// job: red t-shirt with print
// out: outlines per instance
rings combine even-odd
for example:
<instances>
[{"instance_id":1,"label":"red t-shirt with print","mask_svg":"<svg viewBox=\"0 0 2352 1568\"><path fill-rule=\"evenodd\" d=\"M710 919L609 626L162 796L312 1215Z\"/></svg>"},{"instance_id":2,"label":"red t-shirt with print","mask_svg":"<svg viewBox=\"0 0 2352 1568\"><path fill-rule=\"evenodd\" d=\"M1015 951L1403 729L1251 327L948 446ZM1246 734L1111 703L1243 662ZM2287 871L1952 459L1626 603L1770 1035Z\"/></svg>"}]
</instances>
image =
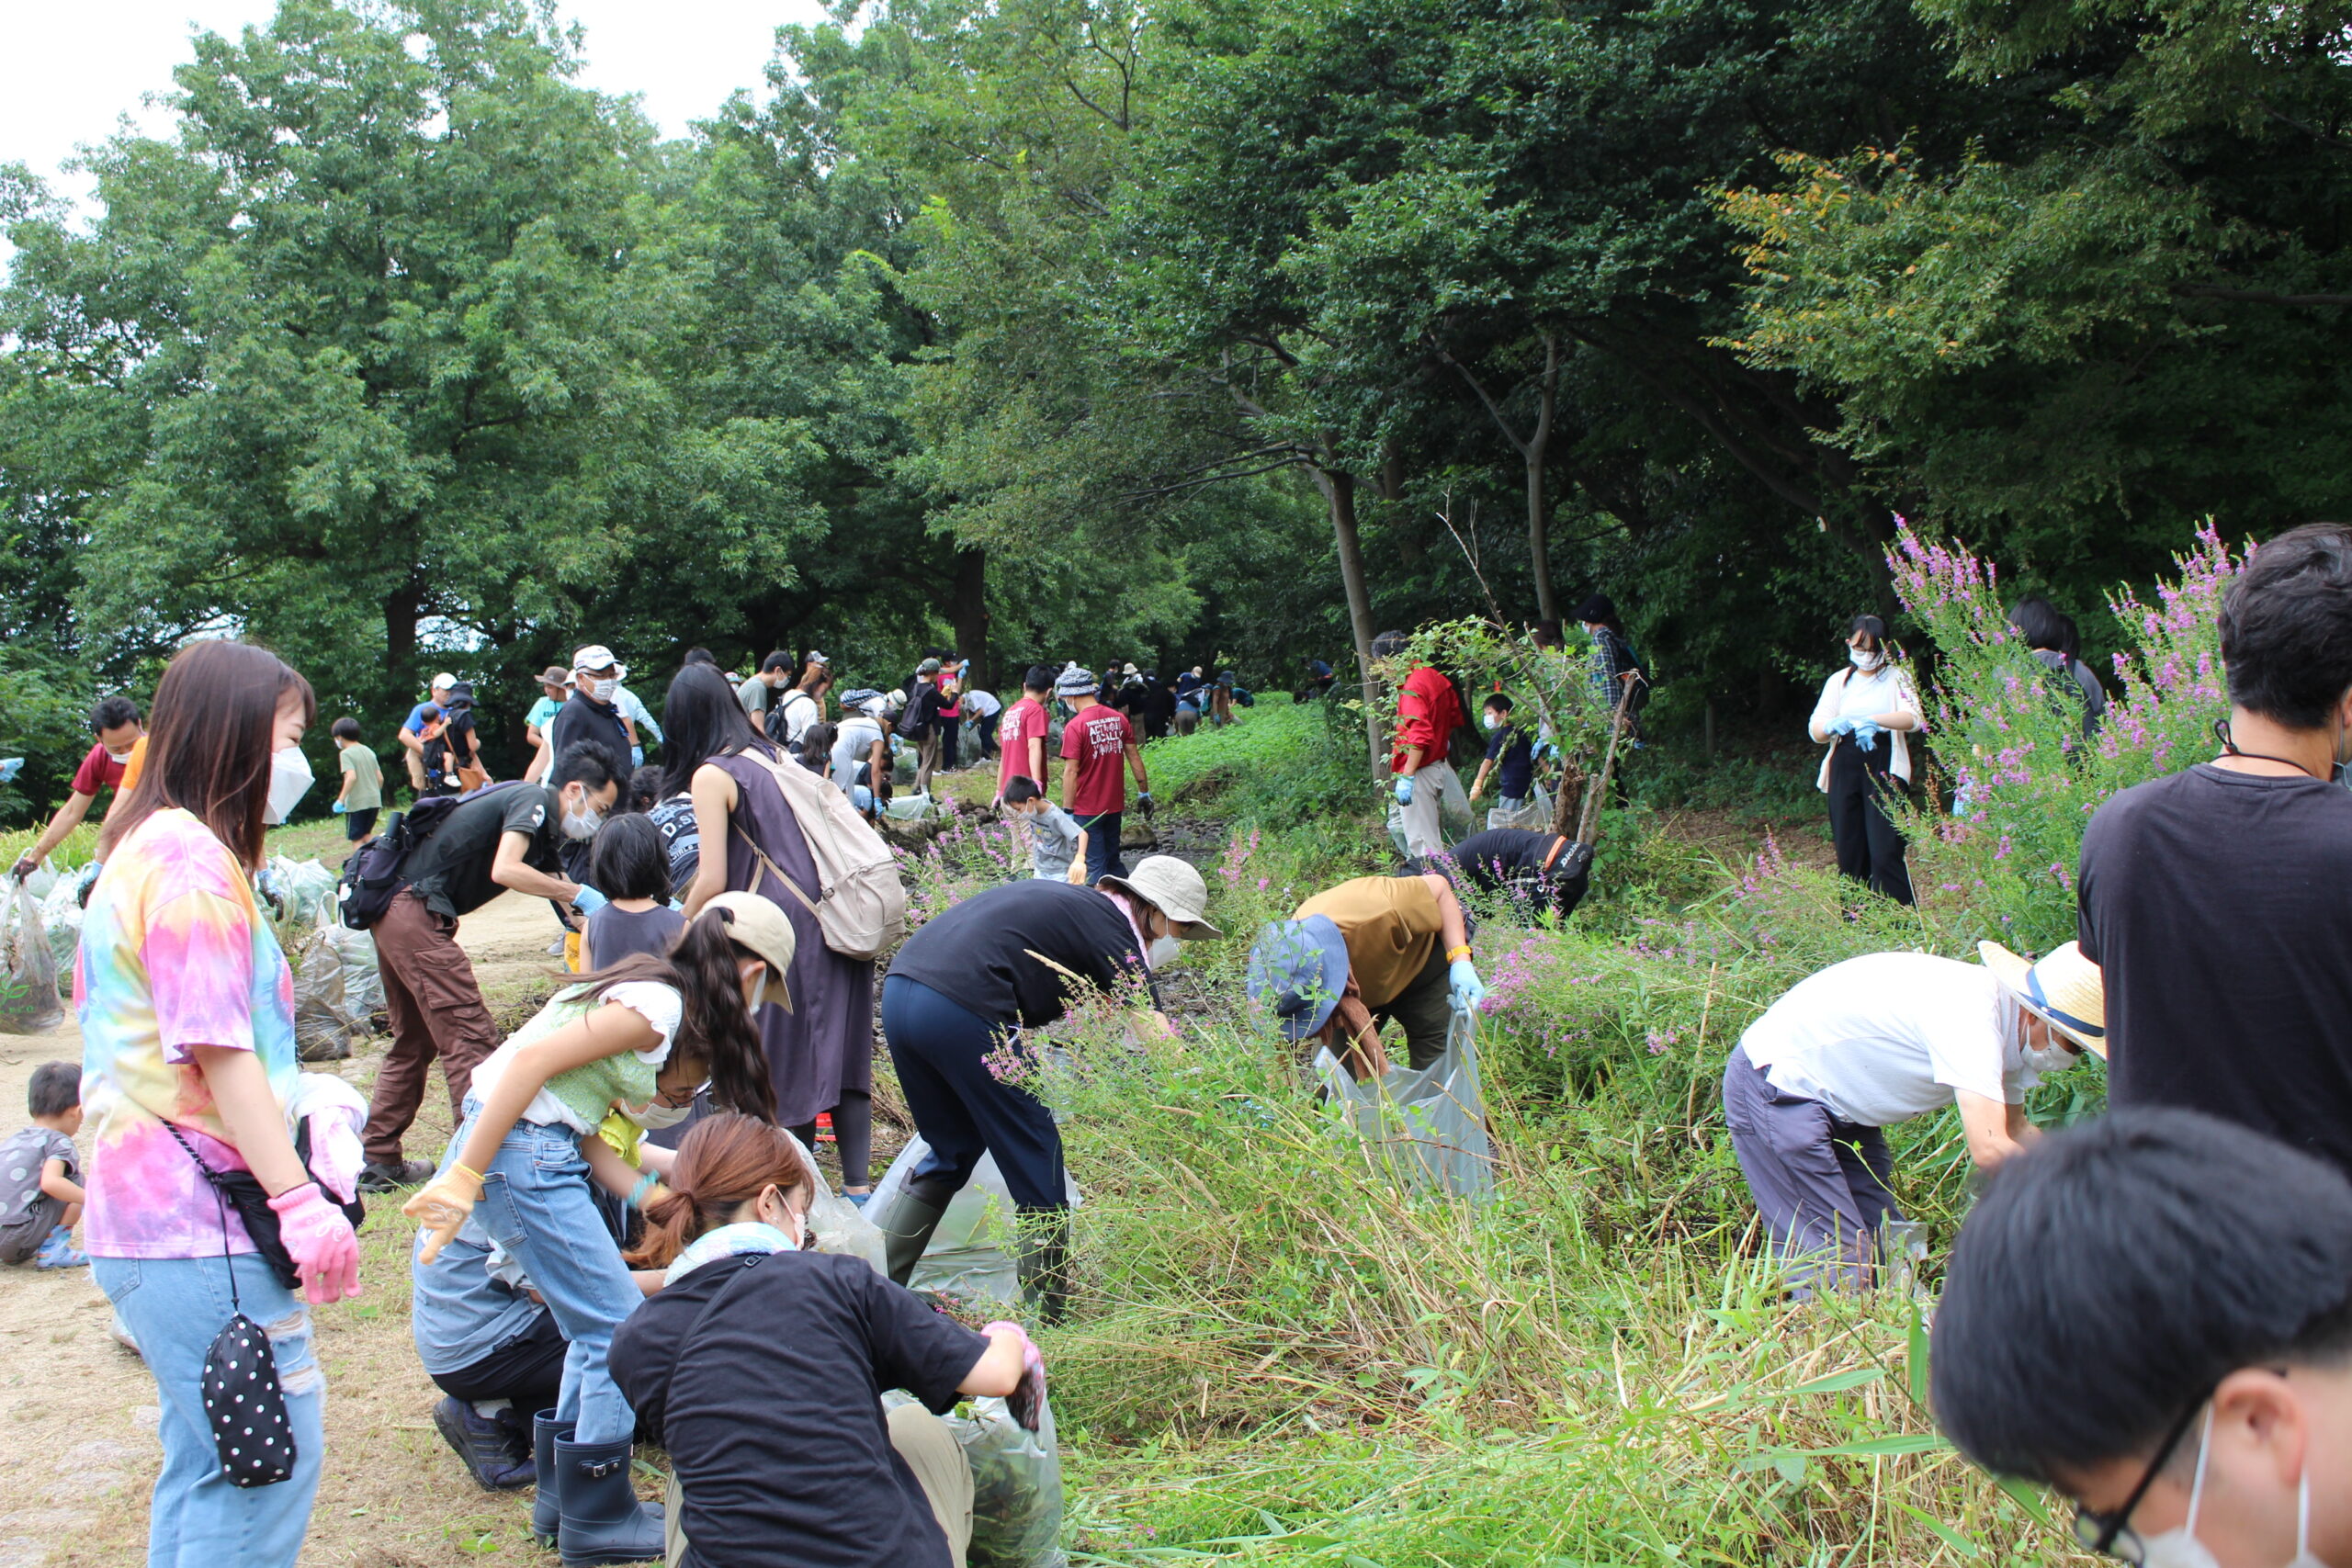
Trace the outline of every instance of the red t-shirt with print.
<instances>
[{"instance_id":1,"label":"red t-shirt with print","mask_svg":"<svg viewBox=\"0 0 2352 1568\"><path fill-rule=\"evenodd\" d=\"M1060 756L1076 763L1075 788L1067 808L1080 819L1123 810L1125 803L1125 748L1134 743L1134 732L1125 713L1099 703L1078 713L1064 728Z\"/></svg>"}]
</instances>

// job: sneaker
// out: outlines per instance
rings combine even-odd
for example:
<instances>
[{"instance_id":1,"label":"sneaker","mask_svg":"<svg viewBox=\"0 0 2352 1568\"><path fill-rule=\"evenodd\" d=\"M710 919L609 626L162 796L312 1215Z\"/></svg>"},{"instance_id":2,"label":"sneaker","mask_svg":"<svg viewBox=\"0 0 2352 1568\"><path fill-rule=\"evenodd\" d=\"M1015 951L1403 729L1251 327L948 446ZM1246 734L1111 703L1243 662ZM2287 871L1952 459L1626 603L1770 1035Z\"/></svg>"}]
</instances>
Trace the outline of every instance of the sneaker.
<instances>
[{"instance_id":1,"label":"sneaker","mask_svg":"<svg viewBox=\"0 0 2352 1568\"><path fill-rule=\"evenodd\" d=\"M458 1455L478 1484L488 1491L506 1491L532 1485L536 1483L536 1465L527 1449L518 1455L515 1450L514 1428L508 1424L478 1414L469 1402L445 1395L433 1410L435 1427Z\"/></svg>"},{"instance_id":2,"label":"sneaker","mask_svg":"<svg viewBox=\"0 0 2352 1568\"><path fill-rule=\"evenodd\" d=\"M371 1162L363 1166L356 1185L361 1191L375 1193L390 1193L397 1189L416 1187L430 1179L435 1168L425 1161L403 1160L389 1164Z\"/></svg>"},{"instance_id":3,"label":"sneaker","mask_svg":"<svg viewBox=\"0 0 2352 1568\"><path fill-rule=\"evenodd\" d=\"M560 958L566 956L566 942L561 938L558 938L550 945L547 951L549 955Z\"/></svg>"},{"instance_id":4,"label":"sneaker","mask_svg":"<svg viewBox=\"0 0 2352 1568\"><path fill-rule=\"evenodd\" d=\"M70 1234L64 1227L59 1226L51 1231L36 1251L35 1259L37 1269L44 1270L86 1266L89 1260L86 1255L75 1249L71 1244Z\"/></svg>"}]
</instances>

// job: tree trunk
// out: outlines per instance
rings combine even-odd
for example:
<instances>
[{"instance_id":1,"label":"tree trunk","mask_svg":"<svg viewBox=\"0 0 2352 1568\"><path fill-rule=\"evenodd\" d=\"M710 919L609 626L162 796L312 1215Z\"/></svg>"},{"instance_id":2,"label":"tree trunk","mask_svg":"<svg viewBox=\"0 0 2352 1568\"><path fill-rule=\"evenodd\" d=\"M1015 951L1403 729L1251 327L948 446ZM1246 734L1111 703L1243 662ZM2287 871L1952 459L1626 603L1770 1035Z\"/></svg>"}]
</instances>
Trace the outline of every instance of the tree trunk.
<instances>
[{"instance_id":1,"label":"tree trunk","mask_svg":"<svg viewBox=\"0 0 2352 1568\"><path fill-rule=\"evenodd\" d=\"M1557 623L1560 619L1548 557L1548 518L1544 446L1531 446L1526 458L1526 492L1529 542L1539 623Z\"/></svg>"},{"instance_id":2,"label":"tree trunk","mask_svg":"<svg viewBox=\"0 0 2352 1568\"><path fill-rule=\"evenodd\" d=\"M1372 641L1375 635L1355 508L1356 481L1352 474L1313 467L1309 471L1328 502L1359 663L1366 728L1369 767L1376 779L1384 773L1386 752L1379 684L1373 672Z\"/></svg>"},{"instance_id":3,"label":"tree trunk","mask_svg":"<svg viewBox=\"0 0 2352 1568\"><path fill-rule=\"evenodd\" d=\"M392 687L402 690L410 681L418 643L418 627L422 608L422 588L413 579L387 596L384 608L387 643L384 667Z\"/></svg>"},{"instance_id":4,"label":"tree trunk","mask_svg":"<svg viewBox=\"0 0 2352 1568\"><path fill-rule=\"evenodd\" d=\"M989 646L989 615L987 605L987 555L982 547L960 547L956 554L953 604L949 613L957 653L973 661L972 683L980 689L992 689L993 669Z\"/></svg>"}]
</instances>

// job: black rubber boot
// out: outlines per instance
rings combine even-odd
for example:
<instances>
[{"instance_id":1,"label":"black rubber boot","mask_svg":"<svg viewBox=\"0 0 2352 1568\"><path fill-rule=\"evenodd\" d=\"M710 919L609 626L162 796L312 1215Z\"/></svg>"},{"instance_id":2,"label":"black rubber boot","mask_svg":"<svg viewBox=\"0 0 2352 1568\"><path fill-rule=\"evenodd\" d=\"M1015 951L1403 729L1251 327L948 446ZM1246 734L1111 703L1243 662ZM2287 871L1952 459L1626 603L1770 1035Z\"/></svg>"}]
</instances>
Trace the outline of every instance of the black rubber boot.
<instances>
[{"instance_id":1,"label":"black rubber boot","mask_svg":"<svg viewBox=\"0 0 2352 1568\"><path fill-rule=\"evenodd\" d=\"M515 1452L511 1428L494 1418L478 1416L470 1403L446 1395L434 1409L435 1427L458 1455L476 1483L487 1491L510 1491L532 1484L535 1478L534 1458Z\"/></svg>"},{"instance_id":2,"label":"black rubber boot","mask_svg":"<svg viewBox=\"0 0 2352 1568\"><path fill-rule=\"evenodd\" d=\"M560 1490L555 1446L559 1439L570 1440L577 1423L557 1421L554 1409L537 1413L533 1418L533 1446L537 1486L530 1528L534 1540L544 1548L557 1545L560 1517Z\"/></svg>"},{"instance_id":3,"label":"black rubber boot","mask_svg":"<svg viewBox=\"0 0 2352 1568\"><path fill-rule=\"evenodd\" d=\"M895 1283L904 1286L959 1188L938 1179L919 1178L904 1181L887 1207L869 1215L885 1236L887 1273Z\"/></svg>"},{"instance_id":4,"label":"black rubber boot","mask_svg":"<svg viewBox=\"0 0 2352 1568\"><path fill-rule=\"evenodd\" d=\"M643 1506L634 1495L631 1472L631 1444L627 1440L582 1445L560 1437L555 1442L560 1517L558 1543L563 1568L605 1568L609 1565L658 1561L664 1557L663 1518L659 1511Z\"/></svg>"},{"instance_id":5,"label":"black rubber boot","mask_svg":"<svg viewBox=\"0 0 2352 1568\"><path fill-rule=\"evenodd\" d=\"M1046 1325L1058 1325L1066 1315L1069 1285L1068 1261L1070 1214L1066 1208L1019 1210L1019 1225L1017 1266L1023 1297Z\"/></svg>"}]
</instances>

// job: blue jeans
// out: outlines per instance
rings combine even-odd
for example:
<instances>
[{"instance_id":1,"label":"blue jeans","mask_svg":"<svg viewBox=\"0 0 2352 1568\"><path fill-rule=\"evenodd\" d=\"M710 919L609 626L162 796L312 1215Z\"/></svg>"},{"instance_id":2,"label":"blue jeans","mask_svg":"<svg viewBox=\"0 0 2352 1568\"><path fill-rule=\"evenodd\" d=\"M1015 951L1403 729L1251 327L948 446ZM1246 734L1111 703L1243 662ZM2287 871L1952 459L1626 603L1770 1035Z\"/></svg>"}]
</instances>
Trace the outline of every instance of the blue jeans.
<instances>
[{"instance_id":1,"label":"blue jeans","mask_svg":"<svg viewBox=\"0 0 2352 1568\"><path fill-rule=\"evenodd\" d=\"M1076 818L1086 832L1087 886L1095 886L1105 874L1125 878L1129 871L1122 857L1121 843L1123 810Z\"/></svg>"},{"instance_id":2,"label":"blue jeans","mask_svg":"<svg viewBox=\"0 0 2352 1568\"><path fill-rule=\"evenodd\" d=\"M483 1193L473 1213L482 1230L520 1262L569 1342L557 1418L579 1424L575 1440L583 1443L627 1442L634 1436L634 1413L610 1376L606 1355L615 1328L644 1300L598 1207L578 1134L565 1126L517 1122L487 1168ZM465 1119L443 1168L468 1137L481 1106L469 1097Z\"/></svg>"},{"instance_id":3,"label":"blue jeans","mask_svg":"<svg viewBox=\"0 0 2352 1568\"><path fill-rule=\"evenodd\" d=\"M130 1327L159 1392L164 1462L152 1494L148 1568L213 1568L232 1562L245 1568L294 1568L307 1531L322 1464L324 1375L317 1362L307 1306L276 1280L258 1254L179 1259L92 1258L93 1278ZM210 1344L232 1314L229 1286L232 1271L243 1311L268 1333L296 1449L293 1475L265 1488L238 1488L225 1479L201 1394L201 1372Z\"/></svg>"}]
</instances>

